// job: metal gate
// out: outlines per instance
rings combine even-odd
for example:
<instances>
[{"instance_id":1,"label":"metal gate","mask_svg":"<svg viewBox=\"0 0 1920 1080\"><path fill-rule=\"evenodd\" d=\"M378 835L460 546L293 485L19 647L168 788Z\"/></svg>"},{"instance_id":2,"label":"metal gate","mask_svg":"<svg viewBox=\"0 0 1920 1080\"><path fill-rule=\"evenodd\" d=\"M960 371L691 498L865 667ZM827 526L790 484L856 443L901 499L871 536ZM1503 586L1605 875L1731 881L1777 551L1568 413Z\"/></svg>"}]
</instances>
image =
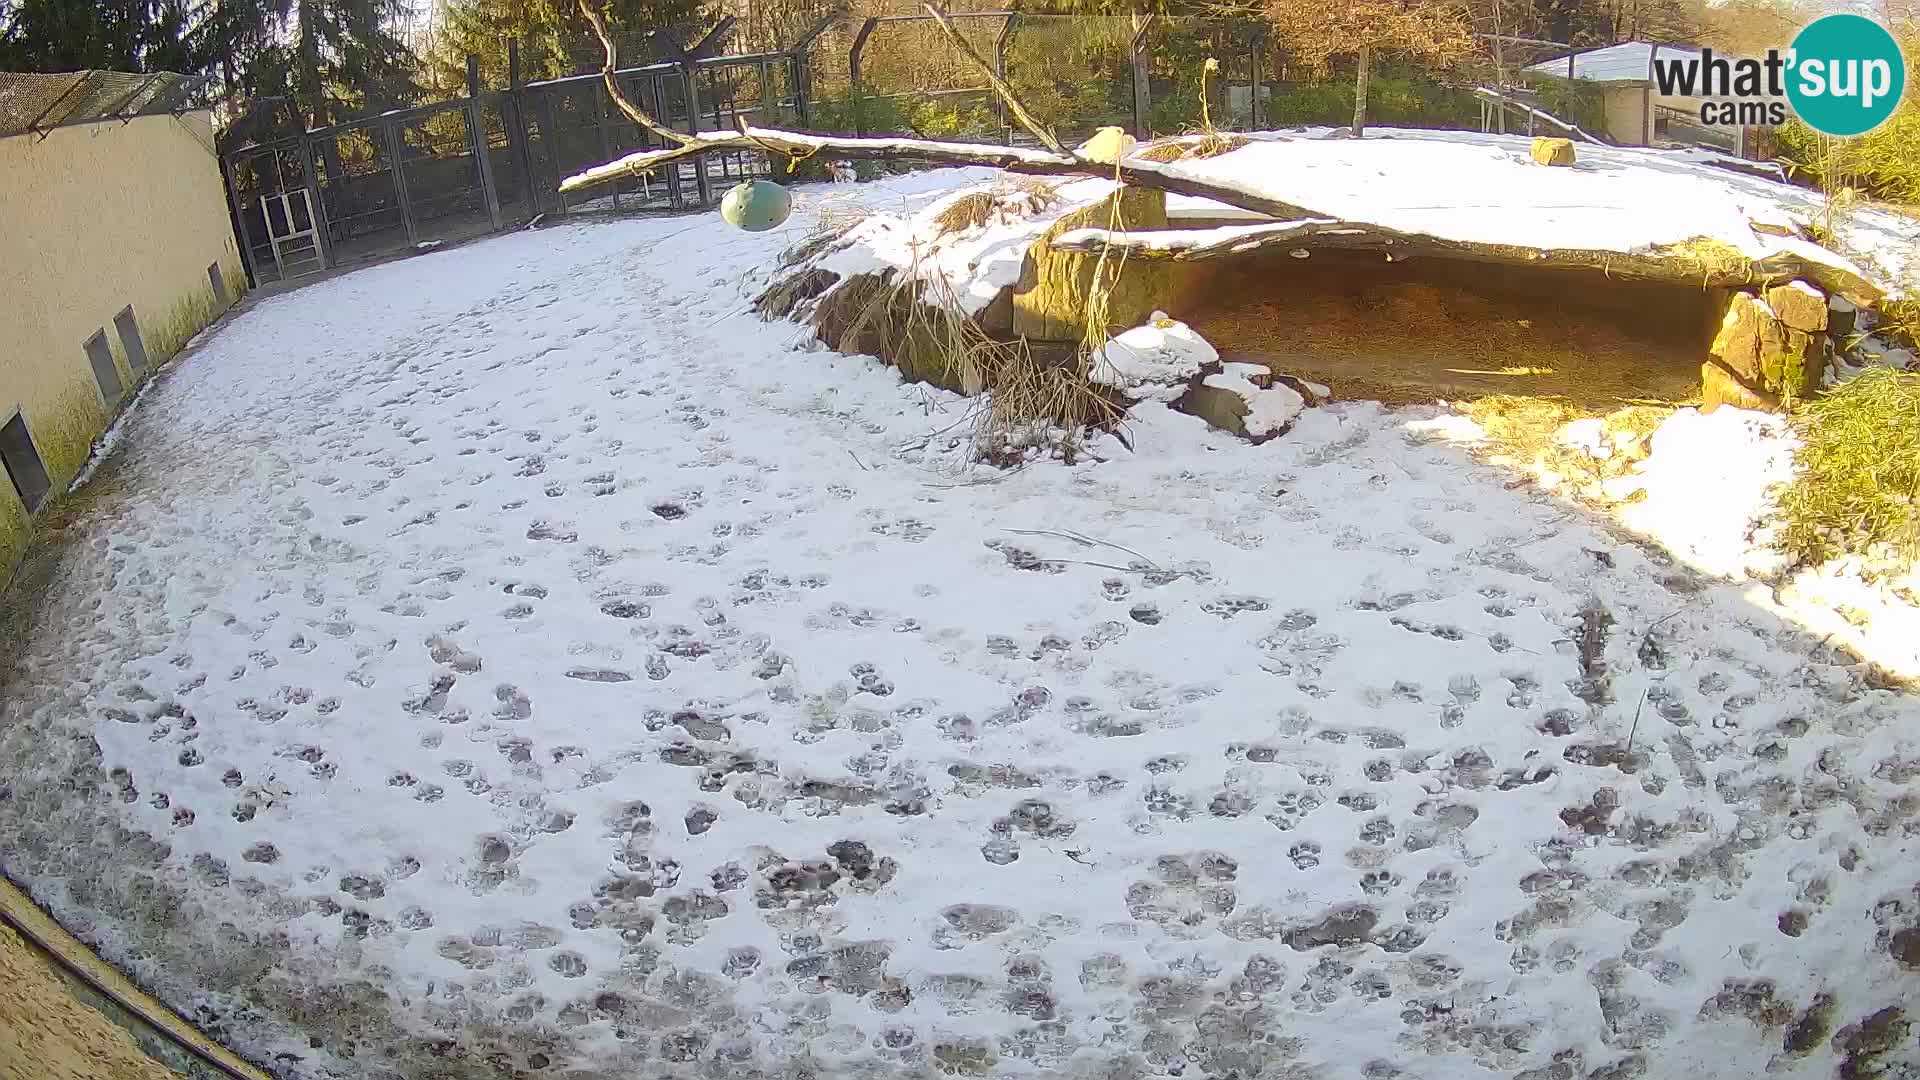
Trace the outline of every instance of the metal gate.
<instances>
[{"instance_id":1,"label":"metal gate","mask_svg":"<svg viewBox=\"0 0 1920 1080\"><path fill-rule=\"evenodd\" d=\"M314 274L332 263L324 218L313 195L314 163L305 156L297 143L285 142L230 154L225 165L244 257L259 285Z\"/></svg>"},{"instance_id":2,"label":"metal gate","mask_svg":"<svg viewBox=\"0 0 1920 1080\"><path fill-rule=\"evenodd\" d=\"M303 188L277 194L266 194L261 197L261 212L265 222L275 263L282 280L317 272L325 268L325 260L318 238L309 190Z\"/></svg>"}]
</instances>

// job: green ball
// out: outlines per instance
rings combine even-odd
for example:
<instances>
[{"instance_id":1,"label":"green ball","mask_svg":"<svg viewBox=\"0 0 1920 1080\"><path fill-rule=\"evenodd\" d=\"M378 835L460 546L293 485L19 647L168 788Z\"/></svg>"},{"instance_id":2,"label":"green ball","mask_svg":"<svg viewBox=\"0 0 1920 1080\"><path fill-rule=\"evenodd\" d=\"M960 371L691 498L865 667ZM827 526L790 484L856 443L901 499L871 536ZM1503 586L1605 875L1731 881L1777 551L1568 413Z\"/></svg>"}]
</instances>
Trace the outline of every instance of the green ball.
<instances>
[{"instance_id":1,"label":"green ball","mask_svg":"<svg viewBox=\"0 0 1920 1080\"><path fill-rule=\"evenodd\" d=\"M773 229L786 221L792 211L791 196L785 188L766 180L754 180L740 183L727 192L721 204L721 216L730 224L745 231L758 232Z\"/></svg>"}]
</instances>

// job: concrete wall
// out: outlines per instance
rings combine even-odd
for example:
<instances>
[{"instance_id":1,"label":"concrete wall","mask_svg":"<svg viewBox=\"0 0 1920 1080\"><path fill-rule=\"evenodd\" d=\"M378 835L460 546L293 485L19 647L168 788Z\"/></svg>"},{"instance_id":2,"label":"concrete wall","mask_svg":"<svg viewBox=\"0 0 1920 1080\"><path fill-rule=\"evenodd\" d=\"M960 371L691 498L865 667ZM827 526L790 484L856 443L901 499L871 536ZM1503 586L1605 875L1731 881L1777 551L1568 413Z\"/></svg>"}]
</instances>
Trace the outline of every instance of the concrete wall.
<instances>
[{"instance_id":1,"label":"concrete wall","mask_svg":"<svg viewBox=\"0 0 1920 1080\"><path fill-rule=\"evenodd\" d=\"M1643 146L1648 144L1651 133L1648 97L1649 91L1641 86L1611 87L1605 91L1604 100L1607 134L1618 143L1625 146Z\"/></svg>"},{"instance_id":2,"label":"concrete wall","mask_svg":"<svg viewBox=\"0 0 1920 1080\"><path fill-rule=\"evenodd\" d=\"M208 113L172 117L163 115L53 129L44 140L30 133L0 140L0 425L20 411L53 483L48 504L85 462L91 444L137 387L141 375L132 371L112 320L132 304L148 357L148 375L220 312L206 268L221 265L230 303L247 285L226 206ZM32 523L12 483L0 478L0 584L11 575ZM104 402L83 348L87 339L104 328L125 390L119 400Z\"/></svg>"}]
</instances>

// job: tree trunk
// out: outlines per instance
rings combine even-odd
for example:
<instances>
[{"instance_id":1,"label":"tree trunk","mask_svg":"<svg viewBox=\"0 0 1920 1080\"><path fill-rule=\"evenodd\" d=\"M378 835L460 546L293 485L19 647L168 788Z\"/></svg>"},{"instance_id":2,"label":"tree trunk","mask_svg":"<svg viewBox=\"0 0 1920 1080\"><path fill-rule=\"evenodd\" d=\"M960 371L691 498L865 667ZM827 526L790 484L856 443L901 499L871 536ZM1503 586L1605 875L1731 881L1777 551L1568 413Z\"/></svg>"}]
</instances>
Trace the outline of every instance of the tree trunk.
<instances>
[{"instance_id":1,"label":"tree trunk","mask_svg":"<svg viewBox=\"0 0 1920 1080\"><path fill-rule=\"evenodd\" d=\"M1361 138L1364 132L1369 76L1370 46L1362 45L1359 50L1356 80L1355 103L1351 132L1354 138Z\"/></svg>"}]
</instances>

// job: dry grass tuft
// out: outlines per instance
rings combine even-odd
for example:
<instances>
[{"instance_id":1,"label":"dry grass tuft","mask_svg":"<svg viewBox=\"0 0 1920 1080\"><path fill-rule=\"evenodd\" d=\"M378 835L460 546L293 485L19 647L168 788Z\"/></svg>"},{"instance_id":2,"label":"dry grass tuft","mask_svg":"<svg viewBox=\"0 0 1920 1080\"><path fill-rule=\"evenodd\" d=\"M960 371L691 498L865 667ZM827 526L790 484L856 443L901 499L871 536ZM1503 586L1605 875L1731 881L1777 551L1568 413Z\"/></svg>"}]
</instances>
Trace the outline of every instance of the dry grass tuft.
<instances>
[{"instance_id":1,"label":"dry grass tuft","mask_svg":"<svg viewBox=\"0 0 1920 1080\"><path fill-rule=\"evenodd\" d=\"M1649 436L1677 407L1665 404L1636 404L1605 412L1561 398L1512 395L1493 395L1454 405L1482 428L1493 452L1523 467L1554 476L1579 494L1592 495L1597 484L1627 473L1647 455ZM1607 457L1597 457L1584 448L1563 443L1559 435L1569 423L1594 418L1603 420L1609 445Z\"/></svg>"},{"instance_id":2,"label":"dry grass tuft","mask_svg":"<svg viewBox=\"0 0 1920 1080\"><path fill-rule=\"evenodd\" d=\"M824 293L839 281L840 274L816 267L797 270L777 279L755 298L752 309L764 320L790 317L803 303Z\"/></svg>"},{"instance_id":3,"label":"dry grass tuft","mask_svg":"<svg viewBox=\"0 0 1920 1080\"><path fill-rule=\"evenodd\" d=\"M1216 131L1205 131L1190 135L1180 136L1156 142L1135 151L1129 158L1159 163L1168 163L1186 160L1201 160L1226 154L1249 144L1250 140L1242 136Z\"/></svg>"},{"instance_id":4,"label":"dry grass tuft","mask_svg":"<svg viewBox=\"0 0 1920 1080\"><path fill-rule=\"evenodd\" d=\"M806 238L786 249L780 257L779 266L784 269L801 265L832 247L853 228L868 216L868 211L855 206L830 204L820 208L815 223Z\"/></svg>"},{"instance_id":5,"label":"dry grass tuft","mask_svg":"<svg viewBox=\"0 0 1920 1080\"><path fill-rule=\"evenodd\" d=\"M853 223L845 222L820 232L788 254L789 272L760 294L753 306L764 319L802 314L808 301L819 300L806 315L822 342L844 354L870 354L896 366L904 377L970 395L983 395L973 434L974 453L980 460L1012 465L1033 451L1052 452L1070 460L1078 453L1078 438L1089 428L1110 428L1123 418L1126 405L1088 379L1090 352L1099 342L1083 342L1078 348L1036 349L1025 339L1000 340L988 334L952 293L943 276L921 273L919 265L847 278L805 263L837 241ZM992 189L965 193L942 208L931 221L941 237L981 226L1003 216L1040 213L1058 201L1058 181L1014 177ZM1121 260L1115 259L1089 298L1090 325L1104 325L1107 292Z\"/></svg>"},{"instance_id":6,"label":"dry grass tuft","mask_svg":"<svg viewBox=\"0 0 1920 1080\"><path fill-rule=\"evenodd\" d=\"M1696 271L1703 279L1716 274L1750 273L1752 261L1735 247L1720 240L1704 237L1698 237L1658 249L1652 254L1692 263Z\"/></svg>"},{"instance_id":7,"label":"dry grass tuft","mask_svg":"<svg viewBox=\"0 0 1920 1080\"><path fill-rule=\"evenodd\" d=\"M1158 163L1169 163L1181 160L1187 156L1187 146L1184 140L1172 139L1156 142L1135 150L1129 157L1135 159Z\"/></svg>"},{"instance_id":8,"label":"dry grass tuft","mask_svg":"<svg viewBox=\"0 0 1920 1080\"><path fill-rule=\"evenodd\" d=\"M971 395L985 395L971 437L977 458L998 464L1015 464L1030 450L1040 447L1072 460L1080 433L1091 427L1108 428L1121 419L1125 408L1087 380L1084 353L1050 354L1035 350L1024 337L1005 341L992 338L940 285L916 279L912 274L897 271L884 275L862 275L850 279L826 295L812 318L821 340L841 353L874 355L896 366L905 377Z\"/></svg>"},{"instance_id":9,"label":"dry grass tuft","mask_svg":"<svg viewBox=\"0 0 1920 1080\"><path fill-rule=\"evenodd\" d=\"M1186 158L1196 160L1211 158L1231 152L1248 144L1250 140L1240 136L1214 131L1208 131L1200 136L1189 148Z\"/></svg>"},{"instance_id":10,"label":"dry grass tuft","mask_svg":"<svg viewBox=\"0 0 1920 1080\"><path fill-rule=\"evenodd\" d=\"M977 191L962 196L952 202L933 219L937 237L962 232L985 225L992 217L999 196L993 191Z\"/></svg>"},{"instance_id":11,"label":"dry grass tuft","mask_svg":"<svg viewBox=\"0 0 1920 1080\"><path fill-rule=\"evenodd\" d=\"M1042 206L1050 205L1057 200L1057 193L1062 181L1036 176L1009 175L1004 183L1013 192L1023 194L1040 201Z\"/></svg>"}]
</instances>

